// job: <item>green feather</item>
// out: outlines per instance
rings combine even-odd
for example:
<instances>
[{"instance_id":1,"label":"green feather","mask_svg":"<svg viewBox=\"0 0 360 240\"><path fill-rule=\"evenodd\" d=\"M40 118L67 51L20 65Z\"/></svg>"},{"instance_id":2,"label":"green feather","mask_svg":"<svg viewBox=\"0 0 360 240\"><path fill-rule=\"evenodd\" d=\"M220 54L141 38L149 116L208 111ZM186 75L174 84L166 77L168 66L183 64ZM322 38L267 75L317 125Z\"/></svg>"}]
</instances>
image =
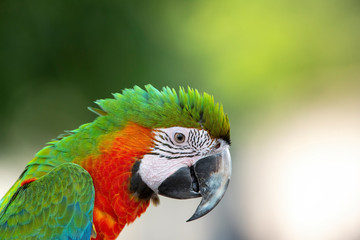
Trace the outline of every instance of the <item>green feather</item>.
<instances>
[{"instance_id":1,"label":"green feather","mask_svg":"<svg viewBox=\"0 0 360 240\"><path fill-rule=\"evenodd\" d=\"M203 95L190 87L186 90L180 87L178 95L175 90L165 86L160 92L151 85L146 85L145 90L137 86L132 89L125 89L120 95L119 93L113 94L115 99L103 99L96 102L106 114L98 118L97 121L102 122L106 119L113 128L120 128L130 121L149 128L163 128L175 126L202 128L208 131L212 137L225 139L226 141L230 141L230 128L228 118L224 112L222 106L217 103L215 104L212 96L205 93Z\"/></svg>"},{"instance_id":2,"label":"green feather","mask_svg":"<svg viewBox=\"0 0 360 240\"><path fill-rule=\"evenodd\" d=\"M35 181L19 187L11 199L0 212L0 239L67 239L72 236L80 237L82 230L92 228L94 197L95 193L92 179L88 172L78 165L71 163L65 163L55 168L47 174Z\"/></svg>"}]
</instances>

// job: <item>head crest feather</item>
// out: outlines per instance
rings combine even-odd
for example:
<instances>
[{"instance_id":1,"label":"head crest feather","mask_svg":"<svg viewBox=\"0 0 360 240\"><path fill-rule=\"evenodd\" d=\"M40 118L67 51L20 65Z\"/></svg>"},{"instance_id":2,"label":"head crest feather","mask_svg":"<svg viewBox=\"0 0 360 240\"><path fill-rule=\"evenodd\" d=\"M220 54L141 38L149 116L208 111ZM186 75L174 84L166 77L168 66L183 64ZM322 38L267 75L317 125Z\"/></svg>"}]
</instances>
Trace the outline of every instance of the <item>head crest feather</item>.
<instances>
[{"instance_id":1,"label":"head crest feather","mask_svg":"<svg viewBox=\"0 0 360 240\"><path fill-rule=\"evenodd\" d=\"M206 93L201 94L195 89L188 87L187 91L181 86L178 93L174 89L167 87L162 88L162 92L158 90L150 84L143 89L137 86L131 89L127 89L123 90L122 94L118 93L113 94L114 98L98 100L96 102L102 109L94 111L102 116L101 117L112 123L114 127L123 127L127 122L131 121L143 126L151 128L163 128L177 126L204 129L208 131L213 138L222 138L230 143L230 127L228 117L223 110L223 106L218 103L214 103L213 96Z\"/></svg>"}]
</instances>

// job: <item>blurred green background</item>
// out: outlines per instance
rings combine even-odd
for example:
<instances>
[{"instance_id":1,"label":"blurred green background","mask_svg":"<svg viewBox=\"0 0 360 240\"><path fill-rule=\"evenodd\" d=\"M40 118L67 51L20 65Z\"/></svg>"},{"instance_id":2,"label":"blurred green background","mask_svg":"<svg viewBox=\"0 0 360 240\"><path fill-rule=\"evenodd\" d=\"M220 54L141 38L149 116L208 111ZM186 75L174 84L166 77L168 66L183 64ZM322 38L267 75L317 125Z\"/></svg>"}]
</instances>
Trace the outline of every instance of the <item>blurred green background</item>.
<instances>
[{"instance_id":1,"label":"blurred green background","mask_svg":"<svg viewBox=\"0 0 360 240\"><path fill-rule=\"evenodd\" d=\"M0 5L0 98L2 105L0 123L0 146L6 149L15 144L32 142L41 145L65 129L73 129L83 122L90 121L95 117L85 109L97 98L111 97L110 93L121 91L125 87L150 83L157 87L168 86L176 88L187 85L215 95L215 100L222 102L230 117L233 131L247 129L246 124L273 107L290 102L306 101L332 86L353 85L359 86L360 46L360 2L353 0L311 0L298 2L282 0L266 1L262 0L224 1L134 1L106 0L101 2L90 0L33 1L1 0Z\"/></svg>"},{"instance_id":2,"label":"blurred green background","mask_svg":"<svg viewBox=\"0 0 360 240\"><path fill-rule=\"evenodd\" d=\"M19 171L45 143L66 129L73 129L82 123L92 121L95 116L85 108L93 105L93 101L100 98L111 97L111 93L120 92L124 88L151 83L156 87L168 86L176 88L187 85L214 95L215 100L223 103L225 111L229 114L232 130L234 165L238 165L236 157L241 155L241 145L258 125L275 115L286 116L288 109L295 109L311 102L320 97L331 98L335 96L357 96L360 92L360 2L356 0L308 0L300 1L272 0L179 1L173 0L164 1L86 0L71 1L67 0L1 0L0 5L0 99L1 103L0 134L0 168L5 168L10 161L19 163Z\"/></svg>"}]
</instances>

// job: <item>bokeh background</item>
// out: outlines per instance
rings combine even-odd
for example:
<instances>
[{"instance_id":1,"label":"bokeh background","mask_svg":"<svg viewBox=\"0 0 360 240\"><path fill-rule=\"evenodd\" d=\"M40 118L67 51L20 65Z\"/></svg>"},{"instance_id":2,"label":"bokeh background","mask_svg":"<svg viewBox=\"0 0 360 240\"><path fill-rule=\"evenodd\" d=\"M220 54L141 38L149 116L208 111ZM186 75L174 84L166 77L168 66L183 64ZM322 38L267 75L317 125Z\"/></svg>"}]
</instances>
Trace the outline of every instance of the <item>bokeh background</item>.
<instances>
[{"instance_id":1,"label":"bokeh background","mask_svg":"<svg viewBox=\"0 0 360 240\"><path fill-rule=\"evenodd\" d=\"M1 0L0 5L0 195L2 196L21 173L25 165L40 148L64 130L74 129L79 125L93 120L95 116L86 109L95 99L110 97L112 92L120 92L123 88L150 83L157 87L168 86L176 88L187 85L214 95L216 101L222 102L231 122L232 136L233 178L229 188L222 202L207 217L186 224L200 200L179 201L162 198L159 207L151 206L143 216L123 231L118 239L275 240L360 240L360 2L356 0L307 0L301 1L279 0L169 1L85 0L72 1L68 0Z\"/></svg>"}]
</instances>

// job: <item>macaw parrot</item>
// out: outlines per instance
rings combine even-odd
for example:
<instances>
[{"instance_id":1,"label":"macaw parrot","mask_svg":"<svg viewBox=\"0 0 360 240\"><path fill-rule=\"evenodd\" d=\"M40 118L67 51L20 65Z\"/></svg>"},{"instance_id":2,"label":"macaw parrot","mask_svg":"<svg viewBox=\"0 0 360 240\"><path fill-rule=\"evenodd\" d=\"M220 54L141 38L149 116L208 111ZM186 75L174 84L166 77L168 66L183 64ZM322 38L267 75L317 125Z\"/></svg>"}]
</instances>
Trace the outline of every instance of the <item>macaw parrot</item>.
<instances>
[{"instance_id":1,"label":"macaw parrot","mask_svg":"<svg viewBox=\"0 0 360 240\"><path fill-rule=\"evenodd\" d=\"M100 108L88 108L99 115L93 122L82 125L77 129L69 131L50 142L34 156L17 180L0 202L0 239L84 239L111 240L117 237L126 224L131 223L145 211L151 201L156 205L159 201L158 195L179 199L202 197L200 204L189 221L202 217L214 208L222 198L229 184L231 173L231 159L229 151L230 141L230 128L228 118L220 104L214 102L213 97L205 93L201 95L197 90L180 88L178 93L173 89L164 86L161 92L149 84L143 89L137 86L131 89L126 89L121 93L113 94L114 98L99 100L95 102Z\"/></svg>"}]
</instances>

